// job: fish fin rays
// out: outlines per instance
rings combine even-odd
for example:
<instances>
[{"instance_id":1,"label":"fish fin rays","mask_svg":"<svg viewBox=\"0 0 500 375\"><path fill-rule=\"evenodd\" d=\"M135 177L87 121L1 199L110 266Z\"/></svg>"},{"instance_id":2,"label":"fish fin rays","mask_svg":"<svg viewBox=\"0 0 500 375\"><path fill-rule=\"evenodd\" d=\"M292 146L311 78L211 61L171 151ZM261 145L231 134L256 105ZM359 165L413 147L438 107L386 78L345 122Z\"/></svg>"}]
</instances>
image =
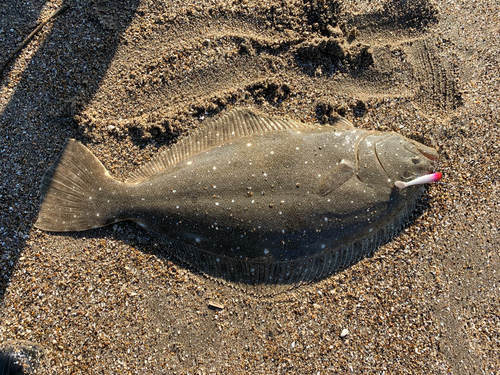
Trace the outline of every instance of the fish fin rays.
<instances>
[{"instance_id":1,"label":"fish fin rays","mask_svg":"<svg viewBox=\"0 0 500 375\"><path fill-rule=\"evenodd\" d=\"M158 173L194 155L225 143L239 139L249 135L291 129L307 128L309 125L290 119L276 118L264 115L252 110L244 109L235 109L224 114L216 119L209 122L188 136L183 138L171 147L158 155L150 161L131 174L125 183L137 184L149 179Z\"/></svg>"},{"instance_id":2,"label":"fish fin rays","mask_svg":"<svg viewBox=\"0 0 500 375\"><path fill-rule=\"evenodd\" d=\"M319 186L318 195L325 196L331 193L342 185L350 179L354 175L355 171L355 165L351 162L343 159L335 169L321 180Z\"/></svg>"},{"instance_id":3,"label":"fish fin rays","mask_svg":"<svg viewBox=\"0 0 500 375\"><path fill-rule=\"evenodd\" d=\"M60 155L43 176L41 186L41 209L37 220L34 226L39 229L51 231L80 231L103 226L109 224L111 219L106 208L99 204L97 197L101 189L104 189L114 182L105 168L95 156L81 143L73 139L69 139Z\"/></svg>"},{"instance_id":4,"label":"fish fin rays","mask_svg":"<svg viewBox=\"0 0 500 375\"><path fill-rule=\"evenodd\" d=\"M332 119L333 123L330 125L341 131L350 131L355 129L354 125L349 121L345 118L338 116L337 116Z\"/></svg>"}]
</instances>

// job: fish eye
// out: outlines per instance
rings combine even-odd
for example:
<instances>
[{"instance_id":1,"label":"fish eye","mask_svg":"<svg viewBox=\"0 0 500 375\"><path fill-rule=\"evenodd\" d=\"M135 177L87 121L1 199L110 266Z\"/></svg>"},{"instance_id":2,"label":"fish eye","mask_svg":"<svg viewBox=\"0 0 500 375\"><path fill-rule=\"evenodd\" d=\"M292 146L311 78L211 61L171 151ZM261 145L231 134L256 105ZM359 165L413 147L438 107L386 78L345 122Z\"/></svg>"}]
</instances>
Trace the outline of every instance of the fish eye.
<instances>
[{"instance_id":1,"label":"fish eye","mask_svg":"<svg viewBox=\"0 0 500 375\"><path fill-rule=\"evenodd\" d=\"M411 160L413 164L420 164L422 160L421 159L420 157L415 157L417 156L413 157L412 156Z\"/></svg>"}]
</instances>

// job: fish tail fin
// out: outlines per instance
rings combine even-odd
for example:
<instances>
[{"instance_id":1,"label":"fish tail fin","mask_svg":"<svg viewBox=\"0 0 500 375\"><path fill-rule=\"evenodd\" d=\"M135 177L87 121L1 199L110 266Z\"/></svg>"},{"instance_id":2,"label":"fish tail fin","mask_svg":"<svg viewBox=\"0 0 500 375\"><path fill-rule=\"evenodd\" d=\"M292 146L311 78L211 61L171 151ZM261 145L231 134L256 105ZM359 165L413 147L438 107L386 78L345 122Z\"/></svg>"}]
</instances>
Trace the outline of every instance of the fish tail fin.
<instances>
[{"instance_id":1,"label":"fish tail fin","mask_svg":"<svg viewBox=\"0 0 500 375\"><path fill-rule=\"evenodd\" d=\"M98 159L81 143L73 139L69 139L60 155L43 176L41 186L41 207L38 219L35 224L36 228L49 231L81 231L104 226L116 221L110 209L111 205L103 205L105 194L109 194L110 189L120 184L110 176L108 172Z\"/></svg>"}]
</instances>

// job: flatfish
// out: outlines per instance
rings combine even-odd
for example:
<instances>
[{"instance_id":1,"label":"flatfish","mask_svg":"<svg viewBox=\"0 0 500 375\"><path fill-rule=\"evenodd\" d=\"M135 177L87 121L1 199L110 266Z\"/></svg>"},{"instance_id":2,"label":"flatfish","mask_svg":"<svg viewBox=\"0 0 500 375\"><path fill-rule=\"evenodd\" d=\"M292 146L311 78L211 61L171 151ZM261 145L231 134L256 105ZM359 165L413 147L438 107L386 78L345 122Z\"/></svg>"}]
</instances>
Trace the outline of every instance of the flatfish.
<instances>
[{"instance_id":1,"label":"flatfish","mask_svg":"<svg viewBox=\"0 0 500 375\"><path fill-rule=\"evenodd\" d=\"M294 285L318 279L345 268L371 253L382 243L388 240L401 228L423 191L422 185L404 184L416 178L427 180L426 176L434 170L438 155L434 149L392 132L369 131L355 128L348 120L339 117L334 125L305 124L294 120L270 117L244 108L230 111L184 138L137 170L124 183L114 179L92 153L80 143L70 138L61 154L43 176L41 187L41 208L35 227L49 231L82 231L130 219L154 234L165 249L207 275L249 288L279 285Z\"/></svg>"}]
</instances>

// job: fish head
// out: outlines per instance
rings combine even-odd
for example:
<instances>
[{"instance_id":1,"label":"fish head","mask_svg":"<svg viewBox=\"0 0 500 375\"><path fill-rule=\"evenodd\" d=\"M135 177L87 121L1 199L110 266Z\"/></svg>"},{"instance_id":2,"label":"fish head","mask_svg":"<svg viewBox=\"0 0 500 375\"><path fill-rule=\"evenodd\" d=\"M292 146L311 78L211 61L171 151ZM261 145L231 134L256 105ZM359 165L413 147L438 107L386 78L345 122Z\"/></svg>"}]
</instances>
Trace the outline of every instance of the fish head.
<instances>
[{"instance_id":1,"label":"fish head","mask_svg":"<svg viewBox=\"0 0 500 375\"><path fill-rule=\"evenodd\" d=\"M366 137L360 146L358 151L359 169L358 174L363 180L370 181L375 184L379 184L388 185L392 187L397 180L408 181L417 177L431 173L435 170L438 159L438 155L435 149L405 137L396 133L376 133Z\"/></svg>"}]
</instances>

